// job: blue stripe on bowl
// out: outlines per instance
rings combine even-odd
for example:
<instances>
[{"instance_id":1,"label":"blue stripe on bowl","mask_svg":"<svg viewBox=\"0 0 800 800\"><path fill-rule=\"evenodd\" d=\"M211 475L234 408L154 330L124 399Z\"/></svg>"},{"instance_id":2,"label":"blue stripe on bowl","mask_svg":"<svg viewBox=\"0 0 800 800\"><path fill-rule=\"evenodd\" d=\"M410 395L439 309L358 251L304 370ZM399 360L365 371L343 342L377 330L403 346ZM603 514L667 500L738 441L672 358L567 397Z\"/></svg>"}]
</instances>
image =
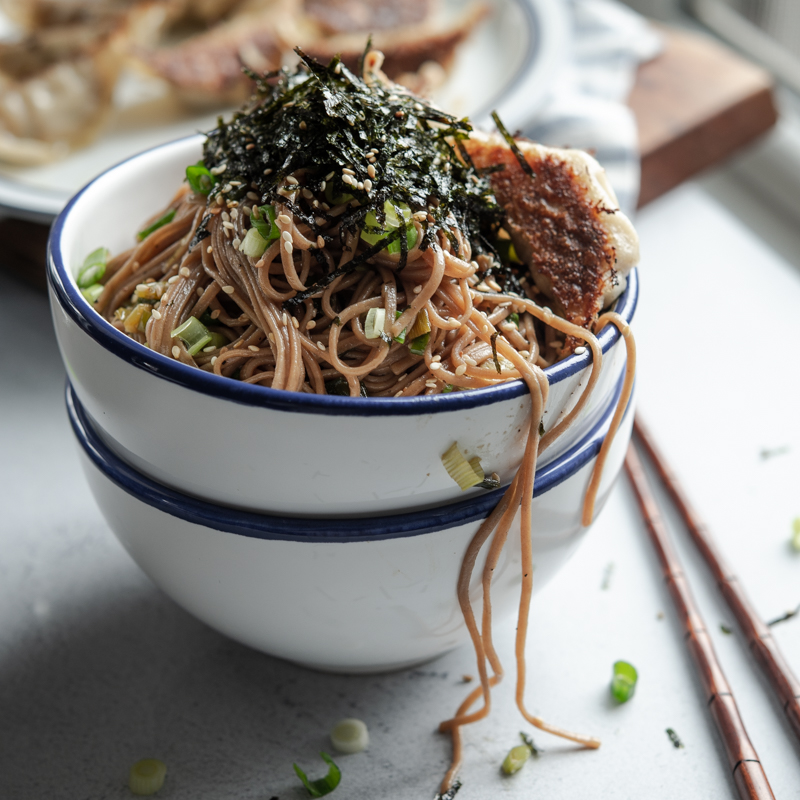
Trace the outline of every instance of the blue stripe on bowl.
<instances>
[{"instance_id":1,"label":"blue stripe on bowl","mask_svg":"<svg viewBox=\"0 0 800 800\"><path fill-rule=\"evenodd\" d=\"M68 381L66 389L66 405L73 431L86 454L103 475L128 494L160 511L187 521L223 532L269 540L332 542L357 542L409 537L446 529L485 518L500 500L504 489L499 489L453 504L410 513L368 518L344 518L324 519L280 516L247 512L202 501L163 486L127 465L106 446L94 430L86 413ZM563 482L596 456L607 433L622 386L621 378L613 398L603 416L585 437L558 458L536 471L534 498L539 496Z\"/></svg>"},{"instance_id":2,"label":"blue stripe on bowl","mask_svg":"<svg viewBox=\"0 0 800 800\"><path fill-rule=\"evenodd\" d=\"M437 395L427 395L405 398L357 398L290 392L236 381L205 372L154 352L124 335L93 310L78 290L62 257L60 245L66 223L74 206L101 175L76 194L58 217L51 230L48 245L48 278L55 300L73 322L102 347L132 365L162 379L194 391L241 404L302 413L355 417L374 416L412 416L470 409L523 396L528 391L524 383L518 380L495 386ZM574 355L546 369L545 373L551 386L579 372L592 361L589 349L582 356ZM639 288L638 273L635 269L629 275L626 289L617 301L616 310L629 324L636 309ZM598 336L603 352L607 352L619 338L619 331L610 324L605 326ZM188 140L182 139L152 149L146 153L182 144Z\"/></svg>"}]
</instances>

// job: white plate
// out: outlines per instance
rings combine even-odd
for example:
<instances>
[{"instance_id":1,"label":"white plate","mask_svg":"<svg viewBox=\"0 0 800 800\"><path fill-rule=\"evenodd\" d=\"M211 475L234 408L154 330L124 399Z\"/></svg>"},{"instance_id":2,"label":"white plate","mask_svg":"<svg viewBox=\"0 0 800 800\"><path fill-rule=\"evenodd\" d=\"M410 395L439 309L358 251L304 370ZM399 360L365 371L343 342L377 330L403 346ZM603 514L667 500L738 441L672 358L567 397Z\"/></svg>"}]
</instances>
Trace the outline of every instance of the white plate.
<instances>
[{"instance_id":1,"label":"white plate","mask_svg":"<svg viewBox=\"0 0 800 800\"><path fill-rule=\"evenodd\" d=\"M525 129L545 100L551 77L563 62L569 40L568 12L562 0L491 0L492 14L459 49L450 77L435 99L440 106L454 114L471 116L479 125L491 126L490 111L496 107L508 130ZM35 167L0 166L0 214L50 223L70 197L97 174L133 154L170 140L215 127L217 114L194 115L180 108L158 82L126 74L115 92L116 115L104 133L91 145L56 163Z\"/></svg>"}]
</instances>

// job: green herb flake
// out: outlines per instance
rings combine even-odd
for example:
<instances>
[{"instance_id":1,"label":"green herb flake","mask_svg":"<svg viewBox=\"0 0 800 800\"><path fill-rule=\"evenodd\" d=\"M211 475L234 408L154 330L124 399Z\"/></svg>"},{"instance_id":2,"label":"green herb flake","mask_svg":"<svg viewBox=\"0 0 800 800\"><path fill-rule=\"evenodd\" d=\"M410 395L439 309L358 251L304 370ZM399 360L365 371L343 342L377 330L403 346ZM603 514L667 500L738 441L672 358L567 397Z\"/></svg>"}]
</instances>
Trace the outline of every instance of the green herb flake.
<instances>
[{"instance_id":1,"label":"green herb flake","mask_svg":"<svg viewBox=\"0 0 800 800\"><path fill-rule=\"evenodd\" d=\"M675 748L685 748L683 743L675 731L671 728L667 728L666 733Z\"/></svg>"},{"instance_id":2,"label":"green herb flake","mask_svg":"<svg viewBox=\"0 0 800 800\"><path fill-rule=\"evenodd\" d=\"M78 271L76 279L77 284L80 289L87 289L100 281L104 275L110 254L108 248L100 247L93 251L85 258L83 263Z\"/></svg>"},{"instance_id":3,"label":"green herb flake","mask_svg":"<svg viewBox=\"0 0 800 800\"><path fill-rule=\"evenodd\" d=\"M160 228L172 221L176 213L176 209L172 209L154 223L137 234L137 238L140 242L147 238L151 234Z\"/></svg>"},{"instance_id":4,"label":"green herb flake","mask_svg":"<svg viewBox=\"0 0 800 800\"><path fill-rule=\"evenodd\" d=\"M255 228L266 243L268 244L280 237L281 232L276 223L276 213L275 209L271 204L259 207L260 216L257 218L251 215L251 225Z\"/></svg>"},{"instance_id":5,"label":"green herb flake","mask_svg":"<svg viewBox=\"0 0 800 800\"><path fill-rule=\"evenodd\" d=\"M720 625L720 629L722 633L728 635L732 634L732 628L722 623Z\"/></svg>"},{"instance_id":6,"label":"green herb flake","mask_svg":"<svg viewBox=\"0 0 800 800\"><path fill-rule=\"evenodd\" d=\"M295 772L309 793L310 796L316 798L325 796L335 790L339 784L341 779L341 772L330 756L321 751L320 756L329 766L328 773L325 777L311 781L307 777L304 771L295 763L293 765Z\"/></svg>"},{"instance_id":7,"label":"green herb flake","mask_svg":"<svg viewBox=\"0 0 800 800\"><path fill-rule=\"evenodd\" d=\"M620 703L625 703L633 696L638 678L637 670L630 664L624 661L616 661L613 666L613 674L610 689L612 697Z\"/></svg>"}]
</instances>

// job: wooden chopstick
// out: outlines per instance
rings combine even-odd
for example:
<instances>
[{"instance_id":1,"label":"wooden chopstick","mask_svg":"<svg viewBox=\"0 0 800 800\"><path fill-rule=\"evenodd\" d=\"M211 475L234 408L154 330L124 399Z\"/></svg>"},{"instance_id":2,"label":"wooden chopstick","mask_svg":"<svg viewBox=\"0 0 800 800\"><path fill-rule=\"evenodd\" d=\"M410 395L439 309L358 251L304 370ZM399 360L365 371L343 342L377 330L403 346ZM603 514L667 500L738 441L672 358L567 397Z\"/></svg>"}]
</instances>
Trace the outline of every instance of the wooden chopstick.
<instances>
[{"instance_id":1,"label":"wooden chopstick","mask_svg":"<svg viewBox=\"0 0 800 800\"><path fill-rule=\"evenodd\" d=\"M631 442L625 460L625 467L663 570L666 584L676 609L686 629L685 640L705 692L709 709L724 745L728 761L737 791L742 800L776 800L756 751L748 736L732 693L717 658L709 635L702 620L667 530L663 522L635 447Z\"/></svg>"},{"instance_id":2,"label":"wooden chopstick","mask_svg":"<svg viewBox=\"0 0 800 800\"><path fill-rule=\"evenodd\" d=\"M793 673L780 651L768 627L758 615L747 597L741 584L724 559L716 545L709 529L691 505L680 483L656 445L650 432L637 416L634 422L634 431L654 466L662 482L679 512L692 538L713 575L728 606L735 618L756 660L759 664L779 701L795 735L800 741L800 681Z\"/></svg>"}]
</instances>

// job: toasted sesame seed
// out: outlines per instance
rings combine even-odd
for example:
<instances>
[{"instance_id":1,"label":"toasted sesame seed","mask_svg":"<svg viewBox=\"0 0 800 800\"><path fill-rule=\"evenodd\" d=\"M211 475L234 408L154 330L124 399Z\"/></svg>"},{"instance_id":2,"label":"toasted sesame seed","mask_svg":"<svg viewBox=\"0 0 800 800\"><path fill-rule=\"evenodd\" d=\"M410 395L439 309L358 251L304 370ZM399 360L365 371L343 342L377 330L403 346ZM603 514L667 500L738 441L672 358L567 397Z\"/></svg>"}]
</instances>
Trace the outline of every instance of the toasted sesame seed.
<instances>
[{"instance_id":1,"label":"toasted sesame seed","mask_svg":"<svg viewBox=\"0 0 800 800\"><path fill-rule=\"evenodd\" d=\"M263 171L264 176L269 175L273 172L273 169L272 168L268 168Z\"/></svg>"},{"instance_id":2,"label":"toasted sesame seed","mask_svg":"<svg viewBox=\"0 0 800 800\"><path fill-rule=\"evenodd\" d=\"M434 362L440 362L441 360L441 355L437 354L433 356L431 360Z\"/></svg>"},{"instance_id":3,"label":"toasted sesame seed","mask_svg":"<svg viewBox=\"0 0 800 800\"><path fill-rule=\"evenodd\" d=\"M203 348L203 352L208 353L213 352L217 349L215 345L210 345L210 346Z\"/></svg>"},{"instance_id":4,"label":"toasted sesame seed","mask_svg":"<svg viewBox=\"0 0 800 800\"><path fill-rule=\"evenodd\" d=\"M279 221L283 224L287 224L287 225L291 223L291 218L289 215L281 213L278 217L278 221Z\"/></svg>"},{"instance_id":5,"label":"toasted sesame seed","mask_svg":"<svg viewBox=\"0 0 800 800\"><path fill-rule=\"evenodd\" d=\"M227 222L230 222L231 217L227 211L222 211L220 215L223 220Z\"/></svg>"},{"instance_id":6,"label":"toasted sesame seed","mask_svg":"<svg viewBox=\"0 0 800 800\"><path fill-rule=\"evenodd\" d=\"M292 236L291 232L287 231L283 231L281 235L281 238L285 241L292 241Z\"/></svg>"},{"instance_id":7,"label":"toasted sesame seed","mask_svg":"<svg viewBox=\"0 0 800 800\"><path fill-rule=\"evenodd\" d=\"M366 179L363 183L363 188L368 194L371 190L373 185L371 180L370 179Z\"/></svg>"},{"instance_id":8,"label":"toasted sesame seed","mask_svg":"<svg viewBox=\"0 0 800 800\"><path fill-rule=\"evenodd\" d=\"M318 235L316 242L318 248L320 249L324 248L325 244L324 237L323 239L322 235Z\"/></svg>"},{"instance_id":9,"label":"toasted sesame seed","mask_svg":"<svg viewBox=\"0 0 800 800\"><path fill-rule=\"evenodd\" d=\"M254 192L251 191L246 194L247 198L257 202L261 198Z\"/></svg>"},{"instance_id":10,"label":"toasted sesame seed","mask_svg":"<svg viewBox=\"0 0 800 800\"><path fill-rule=\"evenodd\" d=\"M191 273L189 269L188 268L184 266L179 270L179 274L183 277L189 277Z\"/></svg>"},{"instance_id":11,"label":"toasted sesame seed","mask_svg":"<svg viewBox=\"0 0 800 800\"><path fill-rule=\"evenodd\" d=\"M400 110L396 112L394 116L399 119L401 119L405 116L403 111L401 110Z\"/></svg>"},{"instance_id":12,"label":"toasted sesame seed","mask_svg":"<svg viewBox=\"0 0 800 800\"><path fill-rule=\"evenodd\" d=\"M230 230L234 229L235 225L231 222L225 221L223 221L223 227Z\"/></svg>"},{"instance_id":13,"label":"toasted sesame seed","mask_svg":"<svg viewBox=\"0 0 800 800\"><path fill-rule=\"evenodd\" d=\"M229 182L231 187L237 187L242 185L242 183L241 181L237 181L233 180Z\"/></svg>"},{"instance_id":14,"label":"toasted sesame seed","mask_svg":"<svg viewBox=\"0 0 800 800\"><path fill-rule=\"evenodd\" d=\"M376 175L374 166L371 164L369 164L367 170L368 176L371 178L375 178L375 174Z\"/></svg>"},{"instance_id":15,"label":"toasted sesame seed","mask_svg":"<svg viewBox=\"0 0 800 800\"><path fill-rule=\"evenodd\" d=\"M284 327L288 326L288 315L286 311L285 310L282 314L282 323Z\"/></svg>"},{"instance_id":16,"label":"toasted sesame seed","mask_svg":"<svg viewBox=\"0 0 800 800\"><path fill-rule=\"evenodd\" d=\"M290 255L293 251L293 245L291 241L284 241L284 250Z\"/></svg>"},{"instance_id":17,"label":"toasted sesame seed","mask_svg":"<svg viewBox=\"0 0 800 800\"><path fill-rule=\"evenodd\" d=\"M197 294L198 298L202 297L204 293L204 290L200 287L198 287L196 291L196 296Z\"/></svg>"},{"instance_id":18,"label":"toasted sesame seed","mask_svg":"<svg viewBox=\"0 0 800 800\"><path fill-rule=\"evenodd\" d=\"M487 325L483 325L482 327L482 331L484 334L488 334L489 330L489 326Z\"/></svg>"},{"instance_id":19,"label":"toasted sesame seed","mask_svg":"<svg viewBox=\"0 0 800 800\"><path fill-rule=\"evenodd\" d=\"M231 210L230 215L230 216L232 220L236 220L238 217L238 209L235 208Z\"/></svg>"},{"instance_id":20,"label":"toasted sesame seed","mask_svg":"<svg viewBox=\"0 0 800 800\"><path fill-rule=\"evenodd\" d=\"M323 351L327 350L323 342L317 340L316 345L319 350Z\"/></svg>"},{"instance_id":21,"label":"toasted sesame seed","mask_svg":"<svg viewBox=\"0 0 800 800\"><path fill-rule=\"evenodd\" d=\"M467 366L466 364L462 364L455 368L455 373L458 377L459 376L463 375L466 371L467 370Z\"/></svg>"},{"instance_id":22,"label":"toasted sesame seed","mask_svg":"<svg viewBox=\"0 0 800 800\"><path fill-rule=\"evenodd\" d=\"M176 275L172 275L167 281L170 285L175 283L179 278L180 277Z\"/></svg>"},{"instance_id":23,"label":"toasted sesame seed","mask_svg":"<svg viewBox=\"0 0 800 800\"><path fill-rule=\"evenodd\" d=\"M250 143L246 145L245 149L249 151L249 150L253 150L255 148L255 144L254 143Z\"/></svg>"},{"instance_id":24,"label":"toasted sesame seed","mask_svg":"<svg viewBox=\"0 0 800 800\"><path fill-rule=\"evenodd\" d=\"M335 176L335 173L336 172L332 171L325 176L325 181L329 181L330 180Z\"/></svg>"},{"instance_id":25,"label":"toasted sesame seed","mask_svg":"<svg viewBox=\"0 0 800 800\"><path fill-rule=\"evenodd\" d=\"M210 362L213 367L216 363L218 358L219 357L215 356L213 358L212 356L211 362Z\"/></svg>"},{"instance_id":26,"label":"toasted sesame seed","mask_svg":"<svg viewBox=\"0 0 800 800\"><path fill-rule=\"evenodd\" d=\"M418 294L421 293L423 287L420 285L418 285L414 287L413 292L414 294Z\"/></svg>"},{"instance_id":27,"label":"toasted sesame seed","mask_svg":"<svg viewBox=\"0 0 800 800\"><path fill-rule=\"evenodd\" d=\"M307 330L310 330L316 327L316 321L312 320L310 320L307 325Z\"/></svg>"},{"instance_id":28,"label":"toasted sesame seed","mask_svg":"<svg viewBox=\"0 0 800 800\"><path fill-rule=\"evenodd\" d=\"M292 323L295 329L299 329L299 323L296 317L292 317Z\"/></svg>"},{"instance_id":29,"label":"toasted sesame seed","mask_svg":"<svg viewBox=\"0 0 800 800\"><path fill-rule=\"evenodd\" d=\"M232 244L235 248L239 248L241 244L241 240L237 237L235 237L232 242Z\"/></svg>"},{"instance_id":30,"label":"toasted sesame seed","mask_svg":"<svg viewBox=\"0 0 800 800\"><path fill-rule=\"evenodd\" d=\"M227 162L226 162L210 169L211 175L219 175L223 173L227 168Z\"/></svg>"},{"instance_id":31,"label":"toasted sesame seed","mask_svg":"<svg viewBox=\"0 0 800 800\"><path fill-rule=\"evenodd\" d=\"M211 312L211 318L216 320L220 315L220 309L216 309Z\"/></svg>"},{"instance_id":32,"label":"toasted sesame seed","mask_svg":"<svg viewBox=\"0 0 800 800\"><path fill-rule=\"evenodd\" d=\"M579 346L575 348L574 353L577 355L582 355L586 353L586 347L582 346Z\"/></svg>"},{"instance_id":33,"label":"toasted sesame seed","mask_svg":"<svg viewBox=\"0 0 800 800\"><path fill-rule=\"evenodd\" d=\"M253 213L251 207L247 206L242 206L242 211L244 215L249 216Z\"/></svg>"},{"instance_id":34,"label":"toasted sesame seed","mask_svg":"<svg viewBox=\"0 0 800 800\"><path fill-rule=\"evenodd\" d=\"M234 293L235 291L235 287L231 285L227 285L223 287L222 288L223 292L230 295Z\"/></svg>"},{"instance_id":35,"label":"toasted sesame seed","mask_svg":"<svg viewBox=\"0 0 800 800\"><path fill-rule=\"evenodd\" d=\"M180 347L176 345L172 347L171 351L172 355L176 359L180 357Z\"/></svg>"},{"instance_id":36,"label":"toasted sesame seed","mask_svg":"<svg viewBox=\"0 0 800 800\"><path fill-rule=\"evenodd\" d=\"M299 185L299 181L295 178L292 176L287 176L285 180L287 184L292 185L292 186Z\"/></svg>"},{"instance_id":37,"label":"toasted sesame seed","mask_svg":"<svg viewBox=\"0 0 800 800\"><path fill-rule=\"evenodd\" d=\"M268 340L272 343L276 342L275 341L274 333L270 332L268 334Z\"/></svg>"},{"instance_id":38,"label":"toasted sesame seed","mask_svg":"<svg viewBox=\"0 0 800 800\"><path fill-rule=\"evenodd\" d=\"M248 348L250 351L255 352L259 352L259 347L253 345L249 345Z\"/></svg>"},{"instance_id":39,"label":"toasted sesame seed","mask_svg":"<svg viewBox=\"0 0 800 800\"><path fill-rule=\"evenodd\" d=\"M425 382L425 386L432 389L437 388L438 385L436 380L430 380Z\"/></svg>"},{"instance_id":40,"label":"toasted sesame seed","mask_svg":"<svg viewBox=\"0 0 800 800\"><path fill-rule=\"evenodd\" d=\"M341 62L340 62L338 63L337 63L334 69L335 74L340 74L342 66Z\"/></svg>"},{"instance_id":41,"label":"toasted sesame seed","mask_svg":"<svg viewBox=\"0 0 800 800\"><path fill-rule=\"evenodd\" d=\"M359 191L363 191L365 187L365 185L363 181L359 181L357 184L357 187Z\"/></svg>"},{"instance_id":42,"label":"toasted sesame seed","mask_svg":"<svg viewBox=\"0 0 800 800\"><path fill-rule=\"evenodd\" d=\"M402 390L400 390L394 394L395 399L396 398L401 396L402 395L403 395L404 390L400 389Z\"/></svg>"},{"instance_id":43,"label":"toasted sesame seed","mask_svg":"<svg viewBox=\"0 0 800 800\"><path fill-rule=\"evenodd\" d=\"M353 170L349 168L344 168L343 167L342 172L343 175L354 176L355 174L354 170Z\"/></svg>"},{"instance_id":44,"label":"toasted sesame seed","mask_svg":"<svg viewBox=\"0 0 800 800\"><path fill-rule=\"evenodd\" d=\"M302 192L303 197L309 200L313 199L314 197L313 193L308 189L307 188L303 188L301 194Z\"/></svg>"},{"instance_id":45,"label":"toasted sesame seed","mask_svg":"<svg viewBox=\"0 0 800 800\"><path fill-rule=\"evenodd\" d=\"M158 309L154 309L152 312L152 316L157 320L158 320L162 318L162 314L161 313Z\"/></svg>"},{"instance_id":46,"label":"toasted sesame seed","mask_svg":"<svg viewBox=\"0 0 800 800\"><path fill-rule=\"evenodd\" d=\"M435 371L441 369L441 363L437 362L432 362L429 366L429 370Z\"/></svg>"}]
</instances>

